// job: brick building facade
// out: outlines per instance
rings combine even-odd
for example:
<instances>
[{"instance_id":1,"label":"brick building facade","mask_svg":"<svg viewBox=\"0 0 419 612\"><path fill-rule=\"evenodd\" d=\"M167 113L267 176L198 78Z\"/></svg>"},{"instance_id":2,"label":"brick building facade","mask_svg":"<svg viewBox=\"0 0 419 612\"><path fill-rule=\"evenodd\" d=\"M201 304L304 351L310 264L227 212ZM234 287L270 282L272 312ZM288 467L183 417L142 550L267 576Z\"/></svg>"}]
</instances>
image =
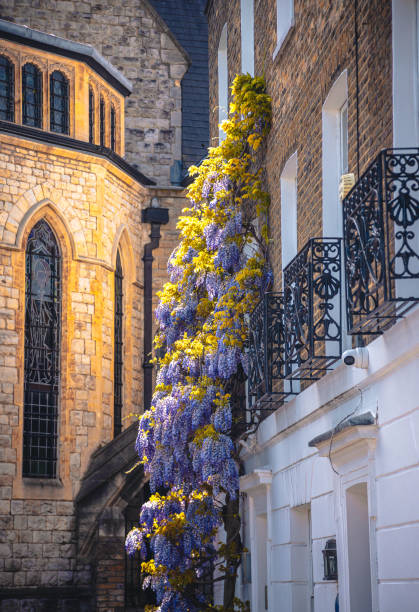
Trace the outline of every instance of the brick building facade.
<instances>
[{"instance_id":1,"label":"brick building facade","mask_svg":"<svg viewBox=\"0 0 419 612\"><path fill-rule=\"evenodd\" d=\"M355 2L321 2L313 3L295 2L294 23L283 46L272 59L276 44L276 0L256 1L254 3L254 55L255 75L265 75L268 92L272 99L273 123L266 146L266 187L271 196L270 226L277 245L272 253L275 278L280 284L281 268L280 176L286 162L294 152L298 150L298 217L297 222L298 250L302 247L309 237L322 234L322 106L334 82L346 69L347 73L349 171L357 174L357 129L359 130L359 173L363 172L379 150L392 145L392 116L391 35L391 3L360 1L355 16ZM220 2L209 2L207 8L209 25L210 109L216 109L218 102L217 48L222 28L227 23L228 69L229 83L241 69L240 0L228 3ZM218 136L218 115L212 111L210 139ZM357 69L355 49L355 18L357 22L359 55ZM357 103L357 79L360 87Z\"/></svg>"},{"instance_id":2,"label":"brick building facade","mask_svg":"<svg viewBox=\"0 0 419 612\"><path fill-rule=\"evenodd\" d=\"M413 442L418 420L418 384L411 377L418 364L418 311L412 308L419 299L418 242L418 212L414 197L418 184L418 3L414 0L310 2L299 0L208 0L206 10L209 26L210 102L210 139L219 138L219 108L227 107L227 86L238 72L249 71L264 76L272 102L272 128L261 155L265 186L271 197L269 221L274 288L252 315L250 340L249 406L265 418L244 453L245 475L241 477L243 541L249 553L244 555L237 594L251 603L251 611L334 612L338 601L340 612L415 610L417 606L419 569L414 560L419 539L414 499L407 488L414 488L419 472L419 458ZM342 203L338 192L342 176L351 190ZM367 345L348 355L344 364L340 358L343 351ZM397 550L403 550L407 561L399 562Z\"/></svg>"}]
</instances>

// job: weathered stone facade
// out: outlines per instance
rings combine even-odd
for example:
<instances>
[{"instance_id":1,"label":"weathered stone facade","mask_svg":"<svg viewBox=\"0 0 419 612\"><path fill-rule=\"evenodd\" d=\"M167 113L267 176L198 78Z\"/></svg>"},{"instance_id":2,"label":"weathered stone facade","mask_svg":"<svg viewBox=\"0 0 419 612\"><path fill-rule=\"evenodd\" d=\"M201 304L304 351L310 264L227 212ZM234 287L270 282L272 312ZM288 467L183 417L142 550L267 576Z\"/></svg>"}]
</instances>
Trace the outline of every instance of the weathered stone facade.
<instances>
[{"instance_id":1,"label":"weathered stone facade","mask_svg":"<svg viewBox=\"0 0 419 612\"><path fill-rule=\"evenodd\" d=\"M59 140L46 133L48 108L43 107L45 116L43 142L38 141L42 132L10 123L0 131L0 524L0 609L112 610L124 608L124 549L125 521L123 511L130 499L125 487L125 470L133 465L133 425L128 436L128 457L113 471L111 459L115 454L124 457L124 448L115 450L111 442L114 437L114 337L115 305L114 294L116 258L119 249L123 274L123 391L122 430L134 423L143 406L143 330L154 325L143 317L143 254L151 226L142 222L142 210L157 198L159 206L169 208L169 224L163 227L160 247L154 251L153 295L166 279L166 262L176 240L176 220L185 203L181 188L148 187L119 157L97 148L92 152L88 145L87 102L88 84L92 78L102 82L99 76L79 62L32 48L31 61L64 66L77 77L70 82L70 119L73 131ZM22 477L24 393L25 253L30 231L41 218L48 223L56 238L61 256L60 392L58 406L58 454L56 478ZM109 449L105 469L110 485L99 497L95 484L96 506L89 510L89 531L81 526L87 502L76 510L76 498L94 452L105 446ZM2 39L0 47L9 58L29 53L25 46ZM120 106L119 123L123 132L124 97L108 87ZM134 483L142 485L142 479L135 474ZM125 499L119 500L120 487ZM123 133L118 142L123 146ZM16 71L22 62L17 60Z\"/></svg>"},{"instance_id":2,"label":"weathered stone facade","mask_svg":"<svg viewBox=\"0 0 419 612\"><path fill-rule=\"evenodd\" d=\"M67 1L46 0L39 4L29 0L13 0L9 2L1 1L1 18L80 42L91 44L133 83L133 92L126 104L126 158L128 162L138 168L146 175L165 185L170 184L170 168L175 160L182 160L181 140L182 112L181 99L181 80L189 65L189 59L158 14L146 0L128 0L123 2L98 4L95 0L79 1Z\"/></svg>"}]
</instances>

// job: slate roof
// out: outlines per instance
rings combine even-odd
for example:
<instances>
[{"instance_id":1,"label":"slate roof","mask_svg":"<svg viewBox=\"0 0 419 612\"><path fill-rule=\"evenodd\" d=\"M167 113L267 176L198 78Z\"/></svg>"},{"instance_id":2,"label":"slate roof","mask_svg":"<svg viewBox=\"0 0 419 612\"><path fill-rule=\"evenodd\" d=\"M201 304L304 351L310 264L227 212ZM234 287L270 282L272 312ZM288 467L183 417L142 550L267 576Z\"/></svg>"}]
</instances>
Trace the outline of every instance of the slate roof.
<instances>
[{"instance_id":1,"label":"slate roof","mask_svg":"<svg viewBox=\"0 0 419 612\"><path fill-rule=\"evenodd\" d=\"M184 167L197 163L206 155L209 139L209 104L208 81L208 28L207 21L204 11L206 0L149 0L150 3L167 25L176 38L188 54L191 60L191 65L182 81L182 159Z\"/></svg>"}]
</instances>

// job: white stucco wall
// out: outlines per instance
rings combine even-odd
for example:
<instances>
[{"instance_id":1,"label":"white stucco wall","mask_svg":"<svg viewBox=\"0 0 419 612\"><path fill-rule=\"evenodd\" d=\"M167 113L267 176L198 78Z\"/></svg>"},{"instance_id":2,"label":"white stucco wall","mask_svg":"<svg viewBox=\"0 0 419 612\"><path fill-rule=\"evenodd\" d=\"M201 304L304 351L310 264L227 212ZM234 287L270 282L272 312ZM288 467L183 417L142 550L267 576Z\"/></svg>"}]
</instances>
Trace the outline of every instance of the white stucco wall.
<instances>
[{"instance_id":1,"label":"white stucco wall","mask_svg":"<svg viewBox=\"0 0 419 612\"><path fill-rule=\"evenodd\" d=\"M333 612L336 593L339 587L340 612L364 612L350 606L350 581L347 538L348 519L346 511L347 489L361 482L367 483L371 568L372 612L417 612L419 596L419 309L417 308L369 345L369 366L367 370L340 365L268 417L260 426L254 451L245 455L246 476L241 478L241 487L254 507L263 507L270 528L265 546L267 556L268 610L286 612ZM371 425L366 439L357 440L357 431L350 445L345 436L337 436L332 445L332 457L337 474L333 473L328 456L321 457L318 450L307 445L310 440L334 427L346 416L354 412L358 414L370 411L377 416L377 428ZM323 580L323 549L327 540L337 538L338 558L338 582ZM258 593L264 586L259 579L259 585L249 585L242 596L252 597L252 612L265 612ZM259 482L262 468L265 475L271 473L271 483ZM253 542L252 555L260 555L260 542ZM309 598L314 590L314 608Z\"/></svg>"}]
</instances>

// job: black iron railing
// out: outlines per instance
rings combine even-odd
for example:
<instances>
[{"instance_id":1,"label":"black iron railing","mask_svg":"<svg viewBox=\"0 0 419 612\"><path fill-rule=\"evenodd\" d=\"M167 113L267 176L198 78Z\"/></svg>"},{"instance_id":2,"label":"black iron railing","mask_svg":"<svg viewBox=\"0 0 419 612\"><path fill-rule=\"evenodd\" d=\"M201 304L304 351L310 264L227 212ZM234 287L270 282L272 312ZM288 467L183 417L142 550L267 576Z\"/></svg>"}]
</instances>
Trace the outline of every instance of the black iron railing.
<instances>
[{"instance_id":1,"label":"black iron railing","mask_svg":"<svg viewBox=\"0 0 419 612\"><path fill-rule=\"evenodd\" d=\"M285 340L284 353L285 371L287 379L304 380L317 380L323 371L327 370L341 357L342 349L341 278L341 240L337 238L312 238L284 270L284 296Z\"/></svg>"},{"instance_id":2,"label":"black iron railing","mask_svg":"<svg viewBox=\"0 0 419 612\"><path fill-rule=\"evenodd\" d=\"M362 176L343 202L345 263L348 334L380 334L402 316L419 301L419 148L406 149L387 149L382 151Z\"/></svg>"},{"instance_id":3,"label":"black iron railing","mask_svg":"<svg viewBox=\"0 0 419 612\"><path fill-rule=\"evenodd\" d=\"M285 390L282 382L285 378L284 347L284 293L266 293L256 307L250 316L249 325L249 344L248 395L250 407L257 403L260 409L270 409L269 403L273 400L280 401L293 392L288 383Z\"/></svg>"},{"instance_id":4,"label":"black iron railing","mask_svg":"<svg viewBox=\"0 0 419 612\"><path fill-rule=\"evenodd\" d=\"M342 346L341 269L341 240L337 238L312 238L284 270L284 291L280 293L266 293L250 316L248 387L250 408L255 406L259 409L272 409L272 402L278 403L299 391L298 380L316 380L341 357Z\"/></svg>"}]
</instances>

